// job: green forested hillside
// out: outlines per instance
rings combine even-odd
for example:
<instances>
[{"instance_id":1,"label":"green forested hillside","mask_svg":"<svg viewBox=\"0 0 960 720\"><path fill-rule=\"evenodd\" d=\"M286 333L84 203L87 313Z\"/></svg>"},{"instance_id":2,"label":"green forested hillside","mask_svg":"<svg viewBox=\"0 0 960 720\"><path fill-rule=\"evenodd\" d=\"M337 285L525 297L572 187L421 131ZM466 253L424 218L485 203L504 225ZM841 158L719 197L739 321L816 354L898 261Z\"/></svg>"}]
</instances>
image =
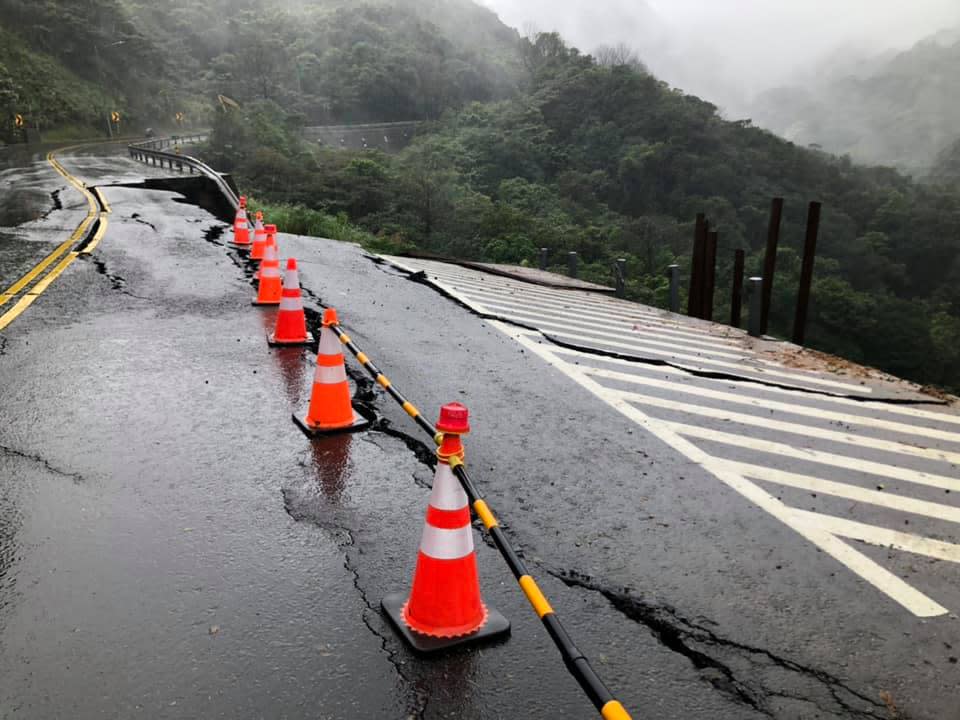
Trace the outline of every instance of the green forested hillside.
<instances>
[{"instance_id":1,"label":"green forested hillside","mask_svg":"<svg viewBox=\"0 0 960 720\"><path fill-rule=\"evenodd\" d=\"M329 0L306 2L254 0L171 0L161 3L132 0L0 0L0 28L19 37L32 54L6 63L6 72L0 71L0 112L28 114L45 128L70 123L98 128L106 108L121 110L130 127L169 126L175 113L183 110L195 125L208 124L218 93L245 102L268 98L313 123L437 118L448 107L503 97L514 89L519 70L515 52L517 36L488 11L466 0L405 0L401 2ZM63 86L72 86L81 97L85 88L77 79L100 86L101 94L86 106L64 100ZM53 82L33 81L38 65Z\"/></svg>"},{"instance_id":2,"label":"green forested hillside","mask_svg":"<svg viewBox=\"0 0 960 720\"><path fill-rule=\"evenodd\" d=\"M523 66L528 69L523 91L511 99L448 112L399 157L331 152L308 148L270 121L276 107L222 115L213 149L219 162L234 164L243 184L268 201L301 203L330 214L344 213L383 241L412 244L431 251L492 261L535 262L538 247L578 251L587 263L586 276L608 282L613 259L628 258L630 296L662 306L666 301L665 267L677 259L688 269L694 214L705 211L722 237L716 318L727 318L733 249L747 249L749 272L759 273L770 197L783 194L787 203L772 317L773 332L790 335L807 201L821 199L824 210L808 341L817 347L924 382L960 388L960 196L946 187L919 185L892 169L856 167L848 160L794 145L746 123L722 121L713 105L675 90L630 66L602 67L549 34L519 45ZM256 148L243 157L224 151L224 146Z\"/></svg>"},{"instance_id":3,"label":"green forested hillside","mask_svg":"<svg viewBox=\"0 0 960 720\"><path fill-rule=\"evenodd\" d=\"M919 43L911 49L875 63L865 70L825 67L820 75L807 86L788 86L766 92L756 100L751 115L757 123L804 145L814 143L831 152L850 155L856 162L893 165L920 177L929 171L938 153L960 136L960 31L944 31Z\"/></svg>"}]
</instances>

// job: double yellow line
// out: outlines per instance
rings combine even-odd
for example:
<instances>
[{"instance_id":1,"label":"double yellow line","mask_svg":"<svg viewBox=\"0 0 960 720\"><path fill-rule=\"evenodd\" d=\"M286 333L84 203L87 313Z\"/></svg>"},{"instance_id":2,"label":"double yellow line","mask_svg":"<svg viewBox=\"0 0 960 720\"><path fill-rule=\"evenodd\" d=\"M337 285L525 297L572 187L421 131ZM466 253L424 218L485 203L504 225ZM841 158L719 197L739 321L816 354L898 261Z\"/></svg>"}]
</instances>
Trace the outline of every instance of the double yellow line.
<instances>
[{"instance_id":1,"label":"double yellow line","mask_svg":"<svg viewBox=\"0 0 960 720\"><path fill-rule=\"evenodd\" d=\"M39 263L8 288L0 294L0 308L19 296L19 300L0 317L0 331L6 328L30 306L69 265L81 255L91 253L101 241L107 229L108 224L107 217L111 210L98 190L90 191L84 183L69 173L55 157L55 152L51 151L46 156L47 162L76 189L86 197L88 208L86 217L67 239ZM85 238L92 224L99 219L99 225L95 234L88 245L81 251L77 249ZM42 275L42 279L31 287L28 287ZM70 150L80 146L73 146L62 150ZM43 275L52 266L51 270Z\"/></svg>"}]
</instances>

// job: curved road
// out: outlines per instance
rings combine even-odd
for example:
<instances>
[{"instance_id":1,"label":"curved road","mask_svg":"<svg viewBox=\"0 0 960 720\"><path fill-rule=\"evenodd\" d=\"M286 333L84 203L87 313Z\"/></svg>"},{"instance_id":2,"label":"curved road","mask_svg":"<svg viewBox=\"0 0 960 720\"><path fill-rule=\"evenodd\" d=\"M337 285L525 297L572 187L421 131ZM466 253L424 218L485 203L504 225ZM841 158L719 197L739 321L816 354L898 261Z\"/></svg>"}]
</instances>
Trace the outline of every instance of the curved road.
<instances>
[{"instance_id":1,"label":"curved road","mask_svg":"<svg viewBox=\"0 0 960 720\"><path fill-rule=\"evenodd\" d=\"M227 224L178 193L140 182L149 171L110 147L60 153L66 172L101 191L111 210L107 232L90 255L79 255L0 336L0 630L0 718L69 717L244 718L584 718L594 716L496 552L475 535L485 599L514 623L509 640L425 660L410 654L378 611L381 597L409 587L431 477L429 449L401 411L348 362L360 399L380 418L370 432L309 442L289 419L308 404L315 350L272 350L264 342L274 312L251 307L250 268L226 245ZM298 257L312 324L322 306L335 306L349 334L429 416L453 399L471 407L473 433L465 438L471 471L575 640L634 718L700 720L847 718L955 720L960 633L957 565L919 556L920 585L951 611L929 619L914 616L661 440L649 434L533 351L548 342L531 334L521 343L474 313L354 246L281 234L281 254ZM0 243L0 277L7 286L69 237L85 215L86 199L40 159L2 177L22 198L7 204ZM863 550L882 561L886 550Z\"/></svg>"}]
</instances>

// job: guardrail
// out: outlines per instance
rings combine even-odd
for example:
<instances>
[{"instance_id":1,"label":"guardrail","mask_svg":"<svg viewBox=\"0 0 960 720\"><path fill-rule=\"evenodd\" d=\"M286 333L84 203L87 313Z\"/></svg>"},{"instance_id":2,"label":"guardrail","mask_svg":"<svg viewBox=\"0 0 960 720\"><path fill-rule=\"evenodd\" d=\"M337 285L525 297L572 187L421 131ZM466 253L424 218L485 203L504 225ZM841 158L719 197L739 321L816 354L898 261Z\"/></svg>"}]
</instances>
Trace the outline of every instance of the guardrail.
<instances>
[{"instance_id":1,"label":"guardrail","mask_svg":"<svg viewBox=\"0 0 960 720\"><path fill-rule=\"evenodd\" d=\"M187 135L156 138L127 145L130 158L155 166L177 169L181 172L197 173L210 178L219 188L235 209L239 206L239 198L237 194L221 174L199 159L182 153L181 149L183 145L200 142L207 139L209 133L201 132Z\"/></svg>"}]
</instances>

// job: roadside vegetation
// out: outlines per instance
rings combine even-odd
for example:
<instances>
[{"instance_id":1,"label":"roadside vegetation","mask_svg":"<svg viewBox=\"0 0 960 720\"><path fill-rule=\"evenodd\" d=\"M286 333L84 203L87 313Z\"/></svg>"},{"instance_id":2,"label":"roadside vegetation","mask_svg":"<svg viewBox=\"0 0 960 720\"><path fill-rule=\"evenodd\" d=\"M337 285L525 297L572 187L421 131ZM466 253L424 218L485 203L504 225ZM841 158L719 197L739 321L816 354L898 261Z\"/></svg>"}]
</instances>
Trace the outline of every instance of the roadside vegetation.
<instances>
[{"instance_id":1,"label":"roadside vegetation","mask_svg":"<svg viewBox=\"0 0 960 720\"><path fill-rule=\"evenodd\" d=\"M454 108L423 128L415 143L398 155L337 151L307 145L298 132L299 119L266 100L218 115L209 155L267 202L289 203L349 221L392 247L414 246L433 253L491 262L535 263L541 247L549 247L558 270L569 249L582 255L584 278L609 284L615 258L627 258L629 297L663 307L667 301L666 267L677 261L688 274L695 213L706 212L721 235L715 319L728 319L733 250L746 250L748 274L760 274L771 196L784 195L786 207L770 325L773 333L789 337L793 316L807 201L817 199L825 202L808 335L809 345L918 381L960 389L960 196L951 184L919 184L890 168L855 166L849 159L799 147L744 122L724 122L713 105L665 86L630 58L604 66L549 34L518 42L525 78L512 98Z\"/></svg>"}]
</instances>

